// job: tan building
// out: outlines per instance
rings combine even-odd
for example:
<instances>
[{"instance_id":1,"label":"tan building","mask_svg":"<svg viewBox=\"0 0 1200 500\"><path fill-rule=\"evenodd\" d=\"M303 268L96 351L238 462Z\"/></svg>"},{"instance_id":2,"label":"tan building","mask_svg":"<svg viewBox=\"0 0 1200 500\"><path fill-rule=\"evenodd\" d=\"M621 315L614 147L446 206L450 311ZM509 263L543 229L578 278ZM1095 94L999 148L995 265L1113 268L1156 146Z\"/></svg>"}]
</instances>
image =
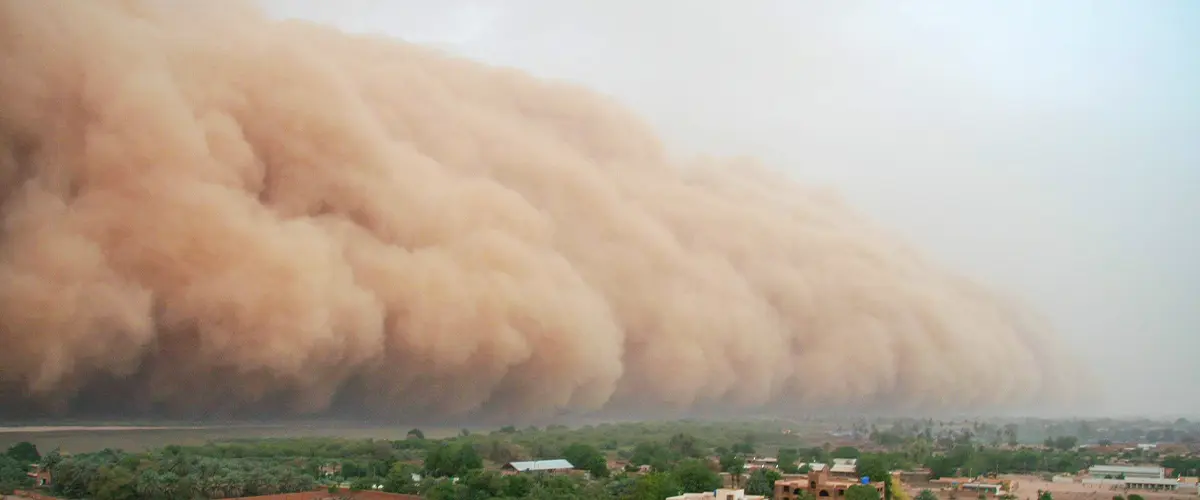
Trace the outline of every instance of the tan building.
<instances>
[{"instance_id":1,"label":"tan building","mask_svg":"<svg viewBox=\"0 0 1200 500\"><path fill-rule=\"evenodd\" d=\"M794 500L800 492L805 491L817 498L829 497L838 498L844 497L846 490L853 486L861 484L861 481L851 477L833 476L827 467L820 470L814 470L808 473L807 477L782 479L775 482L774 500ZM884 492L884 483L872 483L867 486L874 487L882 499Z\"/></svg>"}]
</instances>

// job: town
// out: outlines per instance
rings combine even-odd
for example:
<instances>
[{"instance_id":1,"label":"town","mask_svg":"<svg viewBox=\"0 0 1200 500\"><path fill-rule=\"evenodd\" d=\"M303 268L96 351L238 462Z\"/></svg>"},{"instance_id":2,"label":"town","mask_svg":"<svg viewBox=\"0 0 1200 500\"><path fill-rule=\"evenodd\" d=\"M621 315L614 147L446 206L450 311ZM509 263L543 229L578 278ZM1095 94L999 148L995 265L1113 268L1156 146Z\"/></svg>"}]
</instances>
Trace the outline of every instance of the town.
<instances>
[{"instance_id":1,"label":"town","mask_svg":"<svg viewBox=\"0 0 1200 500\"><path fill-rule=\"evenodd\" d=\"M70 433L3 432L7 450L0 460L0 492L28 499L260 499L264 500L560 498L662 500L815 500L823 498L854 500L1110 500L1165 500L1197 498L1200 469L1200 425L1181 418L1173 421L925 419L762 419L726 422L697 420L630 423L490 429L409 429L395 439L324 436L235 438L190 445L135 440L142 430L109 430L140 449L120 450L90 440L74 443ZM191 430L178 439L193 443L203 431ZM173 439L159 431L152 440Z\"/></svg>"}]
</instances>

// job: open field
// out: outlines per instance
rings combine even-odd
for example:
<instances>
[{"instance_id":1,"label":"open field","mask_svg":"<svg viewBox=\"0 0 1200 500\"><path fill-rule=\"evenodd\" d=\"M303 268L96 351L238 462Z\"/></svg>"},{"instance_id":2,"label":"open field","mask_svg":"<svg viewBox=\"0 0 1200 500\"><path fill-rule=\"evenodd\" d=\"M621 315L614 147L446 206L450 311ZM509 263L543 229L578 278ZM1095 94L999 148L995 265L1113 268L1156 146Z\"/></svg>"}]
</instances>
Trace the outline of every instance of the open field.
<instances>
[{"instance_id":1,"label":"open field","mask_svg":"<svg viewBox=\"0 0 1200 500\"><path fill-rule=\"evenodd\" d=\"M1140 490L1115 490L1110 488L1087 485L1080 483L1056 483L1043 480L1039 477L1030 475L1001 475L1000 477L1013 480L1014 489L1011 493L1021 500L1037 500L1039 490L1051 492L1054 500L1111 500L1115 495L1126 496L1136 493L1147 500L1194 500L1198 497L1194 491L1182 492L1159 492ZM930 488L940 499L973 500L977 499L977 494L961 491L954 494L948 489ZM916 498L922 487L905 487L911 498Z\"/></svg>"},{"instance_id":2,"label":"open field","mask_svg":"<svg viewBox=\"0 0 1200 500\"><path fill-rule=\"evenodd\" d=\"M52 450L56 448L75 453L91 452L109 448L135 452L168 445L198 445L213 441L245 439L320 437L336 437L348 439L403 439L413 426L370 426L346 424L282 424L276 425L170 426L88 426L84 425L58 426L0 427L0 450L18 442L27 441L36 445L39 450ZM460 429L444 428L421 428L428 438L450 437L458 433Z\"/></svg>"},{"instance_id":3,"label":"open field","mask_svg":"<svg viewBox=\"0 0 1200 500\"><path fill-rule=\"evenodd\" d=\"M1022 500L1027 498L1036 500L1037 490L1050 491L1055 500L1109 500L1117 495L1126 496L1135 493L1148 500L1187 499L1195 500L1196 496L1195 492L1157 492L1141 490L1135 490L1113 489L1108 486L1087 485L1080 483L1056 483L1043 480L1037 476L1023 475L1002 476L1014 479L1015 494Z\"/></svg>"}]
</instances>

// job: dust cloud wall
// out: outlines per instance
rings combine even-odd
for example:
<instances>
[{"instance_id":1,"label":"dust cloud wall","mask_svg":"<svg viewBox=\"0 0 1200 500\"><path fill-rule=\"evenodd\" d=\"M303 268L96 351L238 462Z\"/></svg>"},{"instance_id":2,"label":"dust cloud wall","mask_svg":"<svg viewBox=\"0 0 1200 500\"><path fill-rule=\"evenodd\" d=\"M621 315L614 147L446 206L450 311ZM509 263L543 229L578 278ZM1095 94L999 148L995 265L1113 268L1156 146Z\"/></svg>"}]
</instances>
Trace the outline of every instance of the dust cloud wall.
<instances>
[{"instance_id":1,"label":"dust cloud wall","mask_svg":"<svg viewBox=\"0 0 1200 500\"><path fill-rule=\"evenodd\" d=\"M824 189L806 187L750 160L671 159L652 131L628 110L587 89L478 63L396 40L355 36L303 21L270 21L250 4L123 0L0 0L0 406L7 415L318 415L338 412L392 418L534 418L567 412L682 411L709 408L910 408L917 411L1007 407L1072 397L1074 372L1053 332L1029 310L923 259Z\"/></svg>"}]
</instances>

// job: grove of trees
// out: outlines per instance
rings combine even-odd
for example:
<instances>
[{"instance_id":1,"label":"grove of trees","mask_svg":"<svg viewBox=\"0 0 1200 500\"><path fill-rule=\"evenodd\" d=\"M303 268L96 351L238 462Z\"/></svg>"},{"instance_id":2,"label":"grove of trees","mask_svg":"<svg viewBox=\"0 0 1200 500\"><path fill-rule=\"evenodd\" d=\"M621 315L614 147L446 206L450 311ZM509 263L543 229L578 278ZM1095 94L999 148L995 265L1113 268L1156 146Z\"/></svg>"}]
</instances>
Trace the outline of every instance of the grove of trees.
<instances>
[{"instance_id":1,"label":"grove of trees","mask_svg":"<svg viewBox=\"0 0 1200 500\"><path fill-rule=\"evenodd\" d=\"M0 491L30 487L29 464L39 463L54 474L54 493L62 497L101 500L190 500L304 491L321 488L378 489L392 492L418 494L430 499L559 498L658 500L684 492L710 491L722 485L721 472L729 473L735 485L751 494L771 495L780 472L769 470L745 471L746 459L757 455L776 456L782 473L805 473L809 462L828 463L837 458L857 458L860 475L888 485L885 496L892 498L888 471L926 466L935 477L988 474L1074 472L1109 459L1077 446L1081 438L1065 434L1045 437L1042 446L1009 447L1019 436L1034 435L1027 425L910 420L879 426L857 421L848 432L863 439L864 449L813 442L812 437L781 431L779 421L719 422L690 421L607 424L570 429L558 425L544 428L507 426L493 432L446 432L453 437L430 439L422 429L411 429L398 440L354 440L330 438L244 439L193 446L172 445L136 452L108 449L86 453L41 453L30 443L15 443L0 458ZM512 460L567 458L580 472L570 476L499 474L499 466ZM1200 458L1170 455L1159 461L1180 475L1200 470ZM1072 430L1098 436L1108 428L1081 424L1070 428L1045 424L1041 432ZM848 500L879 500L873 487L863 486L847 490ZM611 460L627 461L627 467L609 470ZM930 500L924 490L915 500ZM894 498L908 500L901 491Z\"/></svg>"}]
</instances>

